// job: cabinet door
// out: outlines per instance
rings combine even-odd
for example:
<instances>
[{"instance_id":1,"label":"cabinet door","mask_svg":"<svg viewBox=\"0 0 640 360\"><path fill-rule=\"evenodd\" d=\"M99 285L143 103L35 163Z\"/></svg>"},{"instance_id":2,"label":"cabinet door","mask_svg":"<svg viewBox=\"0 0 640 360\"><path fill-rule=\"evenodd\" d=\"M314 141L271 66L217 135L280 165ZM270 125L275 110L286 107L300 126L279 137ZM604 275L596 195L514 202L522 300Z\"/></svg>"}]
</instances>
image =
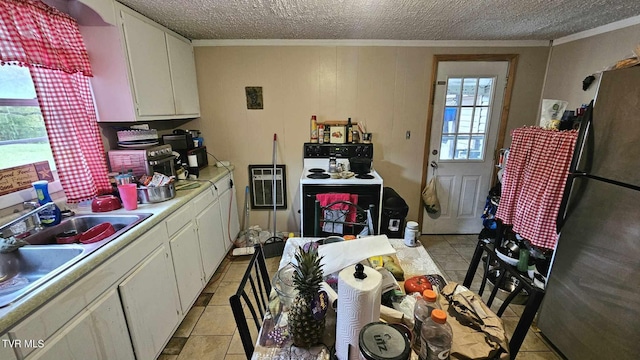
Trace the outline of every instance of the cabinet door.
<instances>
[{"instance_id":1,"label":"cabinet door","mask_svg":"<svg viewBox=\"0 0 640 360\"><path fill-rule=\"evenodd\" d=\"M117 291L113 289L89 306L87 310L65 327L55 336L47 341L41 340L42 348L34 352L28 359L81 359L85 360L98 359L135 359L123 311Z\"/></svg>"},{"instance_id":2,"label":"cabinet door","mask_svg":"<svg viewBox=\"0 0 640 360\"><path fill-rule=\"evenodd\" d=\"M171 270L169 255L163 244L155 251L127 278L119 285L119 289L135 353L137 359L155 359L160 353L181 320L177 298L176 282Z\"/></svg>"},{"instance_id":3,"label":"cabinet door","mask_svg":"<svg viewBox=\"0 0 640 360\"><path fill-rule=\"evenodd\" d=\"M234 241L240 231L239 218L235 191L235 187L230 187L229 182L230 178L226 177L224 179L219 181L216 185L220 193L219 198L222 221L223 235L225 246L225 250L229 250L232 246L232 241Z\"/></svg>"},{"instance_id":4,"label":"cabinet door","mask_svg":"<svg viewBox=\"0 0 640 360\"><path fill-rule=\"evenodd\" d=\"M219 201L216 200L202 211L196 218L198 237L201 251L202 261L205 278L208 281L211 277L221 262L227 252L225 247L223 235L223 229Z\"/></svg>"},{"instance_id":5,"label":"cabinet door","mask_svg":"<svg viewBox=\"0 0 640 360\"><path fill-rule=\"evenodd\" d=\"M137 107L138 116L142 117L146 116L169 115L175 114L175 110L169 64L164 31L148 23L125 10L120 10L123 23L124 35L130 70Z\"/></svg>"},{"instance_id":6,"label":"cabinet door","mask_svg":"<svg viewBox=\"0 0 640 360\"><path fill-rule=\"evenodd\" d=\"M204 279L202 267L201 257L195 225L191 222L178 232L170 241L171 251L181 308L184 314L186 314L204 286Z\"/></svg>"},{"instance_id":7,"label":"cabinet door","mask_svg":"<svg viewBox=\"0 0 640 360\"><path fill-rule=\"evenodd\" d=\"M0 359L1 359L11 360L16 359L15 351L14 353L13 347L18 345L14 345L15 343L10 342L9 336L6 334L1 337L0 336L0 341L2 344L2 346L0 346Z\"/></svg>"},{"instance_id":8,"label":"cabinet door","mask_svg":"<svg viewBox=\"0 0 640 360\"><path fill-rule=\"evenodd\" d=\"M200 112L195 64L192 44L166 32L166 44L168 53L175 105L175 110L177 115L192 115L196 117L200 116Z\"/></svg>"}]
</instances>

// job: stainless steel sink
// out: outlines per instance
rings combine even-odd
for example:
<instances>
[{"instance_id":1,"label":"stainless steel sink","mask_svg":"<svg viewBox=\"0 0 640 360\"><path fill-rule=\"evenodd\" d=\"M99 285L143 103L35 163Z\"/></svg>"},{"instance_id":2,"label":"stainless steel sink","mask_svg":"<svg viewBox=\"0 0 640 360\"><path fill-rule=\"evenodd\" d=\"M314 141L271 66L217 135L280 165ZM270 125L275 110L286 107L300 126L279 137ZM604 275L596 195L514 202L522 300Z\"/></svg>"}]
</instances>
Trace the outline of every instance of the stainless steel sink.
<instances>
[{"instance_id":1,"label":"stainless steel sink","mask_svg":"<svg viewBox=\"0 0 640 360\"><path fill-rule=\"evenodd\" d=\"M89 214L85 215L77 215L72 217L53 227L47 228L24 239L31 245L40 245L57 244L56 235L73 230L76 230L78 234L83 232L100 223L109 222L114 226L116 233L109 237L97 243L101 244L105 244L109 242L150 216L152 214L111 214L107 215L95 214Z\"/></svg>"},{"instance_id":2,"label":"stainless steel sink","mask_svg":"<svg viewBox=\"0 0 640 360\"><path fill-rule=\"evenodd\" d=\"M74 216L53 227L48 228L24 239L31 244L24 246L13 252L0 254L0 307L4 307L22 298L103 246L152 215L153 214L136 214L108 215L93 214ZM56 235L71 230L76 230L79 234L93 226L104 222L110 222L116 230L114 234L100 241L89 244L56 244Z\"/></svg>"},{"instance_id":3,"label":"stainless steel sink","mask_svg":"<svg viewBox=\"0 0 640 360\"><path fill-rule=\"evenodd\" d=\"M0 254L0 307L5 306L22 297L34 289L45 283L82 258L85 251L81 245L66 245L62 247L53 246L41 247L24 246L13 252Z\"/></svg>"}]
</instances>

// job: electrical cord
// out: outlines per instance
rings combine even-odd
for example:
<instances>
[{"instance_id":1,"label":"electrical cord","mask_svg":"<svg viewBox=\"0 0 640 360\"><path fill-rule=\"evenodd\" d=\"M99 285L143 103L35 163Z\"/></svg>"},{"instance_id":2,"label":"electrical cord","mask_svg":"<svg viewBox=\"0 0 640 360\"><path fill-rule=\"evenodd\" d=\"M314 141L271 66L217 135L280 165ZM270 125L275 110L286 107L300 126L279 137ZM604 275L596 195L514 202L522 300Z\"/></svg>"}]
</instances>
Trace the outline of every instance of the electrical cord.
<instances>
[{"instance_id":1,"label":"electrical cord","mask_svg":"<svg viewBox=\"0 0 640 360\"><path fill-rule=\"evenodd\" d=\"M236 247L240 247L239 246L237 241L232 239L230 231L231 219L232 202L234 201L234 193L235 192L231 191L234 187L233 181L231 177L230 178L229 183L231 194L229 203L228 207L227 220L227 240ZM225 165L213 154L207 151L205 152L211 156L227 170L227 173L231 175L232 173L231 169ZM214 186L215 188L215 183Z\"/></svg>"}]
</instances>

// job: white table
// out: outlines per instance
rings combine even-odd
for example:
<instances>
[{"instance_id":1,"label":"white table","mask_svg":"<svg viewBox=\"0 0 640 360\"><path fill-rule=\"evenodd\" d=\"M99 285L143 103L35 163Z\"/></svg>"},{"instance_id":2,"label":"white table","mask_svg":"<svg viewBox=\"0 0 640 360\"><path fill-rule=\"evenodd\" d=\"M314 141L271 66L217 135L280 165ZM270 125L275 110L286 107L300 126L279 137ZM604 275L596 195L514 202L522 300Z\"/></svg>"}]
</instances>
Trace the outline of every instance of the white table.
<instances>
[{"instance_id":1,"label":"white table","mask_svg":"<svg viewBox=\"0 0 640 360\"><path fill-rule=\"evenodd\" d=\"M256 360L277 359L287 360L292 359L301 360L312 359L314 360L330 358L330 349L323 345L305 349L298 348L293 346L291 340L286 341L281 347L273 346L265 346L264 341L267 337L263 332L266 327L270 329L273 324L268 325L268 314L259 335L252 359ZM388 239L392 247L397 251L396 256L405 274L405 278L417 275L436 274L443 275L422 245L418 242L416 247L409 247L405 245L402 239ZM290 263L294 257L298 247L308 242L318 240L318 238L304 237L306 238L289 238L285 245L279 267L281 268ZM333 343L335 340L335 312L330 309L327 314L325 343ZM278 325L283 325L282 322Z\"/></svg>"}]
</instances>

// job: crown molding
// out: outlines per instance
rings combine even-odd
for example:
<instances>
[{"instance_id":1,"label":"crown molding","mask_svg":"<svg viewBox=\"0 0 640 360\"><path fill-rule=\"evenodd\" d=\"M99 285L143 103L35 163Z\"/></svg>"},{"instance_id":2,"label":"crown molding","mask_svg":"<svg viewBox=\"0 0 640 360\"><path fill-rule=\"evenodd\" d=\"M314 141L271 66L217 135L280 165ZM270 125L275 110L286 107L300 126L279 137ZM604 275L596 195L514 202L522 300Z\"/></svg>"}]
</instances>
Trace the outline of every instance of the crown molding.
<instances>
[{"instance_id":1,"label":"crown molding","mask_svg":"<svg viewBox=\"0 0 640 360\"><path fill-rule=\"evenodd\" d=\"M598 27L593 29L587 30L563 37L553 40L553 46L559 45L570 42L594 36L609 32L636 25L640 24L640 16L635 16L622 20L618 21Z\"/></svg>"},{"instance_id":2,"label":"crown molding","mask_svg":"<svg viewBox=\"0 0 640 360\"><path fill-rule=\"evenodd\" d=\"M218 46L361 46L416 47L548 47L551 43L546 40L352 40L324 39L240 39L218 40L213 39L209 40L192 40L193 47Z\"/></svg>"}]
</instances>

